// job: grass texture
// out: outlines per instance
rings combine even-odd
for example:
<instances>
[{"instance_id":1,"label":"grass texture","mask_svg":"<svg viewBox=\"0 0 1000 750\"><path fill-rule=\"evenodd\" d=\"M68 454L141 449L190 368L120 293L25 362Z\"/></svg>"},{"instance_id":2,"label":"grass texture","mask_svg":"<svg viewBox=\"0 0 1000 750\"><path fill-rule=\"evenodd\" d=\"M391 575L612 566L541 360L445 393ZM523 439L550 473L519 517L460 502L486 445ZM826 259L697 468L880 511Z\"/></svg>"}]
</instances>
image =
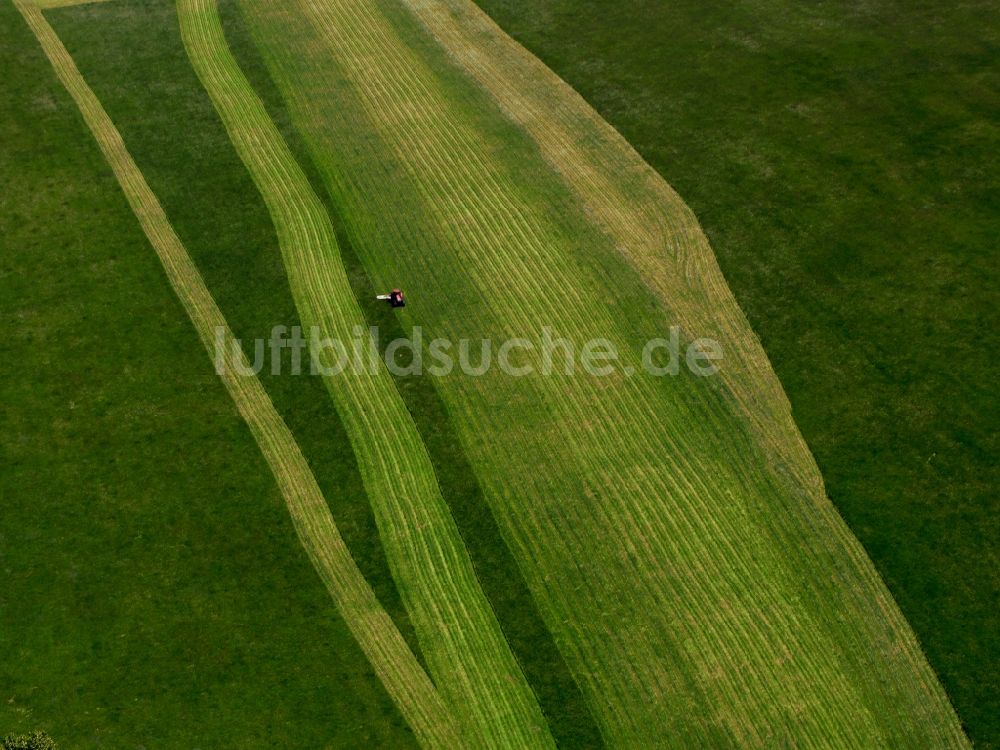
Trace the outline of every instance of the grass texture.
<instances>
[{"instance_id":1,"label":"grass texture","mask_svg":"<svg viewBox=\"0 0 1000 750\"><path fill-rule=\"evenodd\" d=\"M0 734L44 728L65 747L220 747L411 745L415 742L302 549L275 480L221 382L90 131L13 3L0 3L0 62L5 71L0 169L5 187L0 212L4 251L0 263L0 316L9 335L3 340L0 505L0 682L7 692L0 706ZM199 206L216 221L208 244L217 257L231 247L215 202ZM342 504L351 483L345 475L331 505L356 544L359 525ZM176 31L156 25L161 46L175 39L180 63L199 92ZM265 251L243 265L248 281L268 265ZM101 48L103 71L116 73L113 42ZM115 87L134 101L128 75L119 76ZM129 68L139 75L145 64L129 46ZM239 249L259 249L257 236L243 234ZM138 40L138 29L122 22L116 31ZM257 289L253 305L267 308L268 295ZM239 211L253 216L253 201L241 200ZM56 12L81 17L92 11L82 8ZM328 450L319 473L338 460ZM119 4L104 4L93 14L112 12ZM198 201L189 184L186 199Z\"/></svg>"},{"instance_id":2,"label":"grass texture","mask_svg":"<svg viewBox=\"0 0 1000 750\"><path fill-rule=\"evenodd\" d=\"M557 131L546 140L504 116L502 99L466 67L471 56L396 4L371 3L274 6L244 1L251 27L332 194L353 245L379 285L404 285L413 296L405 320L422 324L427 335L504 338L538 332L543 325L579 342L602 335L637 362L637 343L679 320L688 335L717 334L735 361L733 373L710 383L684 375L666 382L617 374L601 380L585 376L445 378L436 381L484 492L542 613L610 743L772 743L964 744L956 719L907 626L862 551L817 487L816 473L779 397L765 397L775 382L744 319L735 309L697 226L652 174L551 77L511 77L578 121L592 125L586 138L572 133L560 169L550 166L566 127L543 111L536 128ZM651 206L661 211L658 247L614 240L635 215ZM618 219L576 175L580 161L640 208L621 207ZM620 251L618 244L651 254L666 268L657 280L636 272L642 260ZM472 26L465 35L484 47L477 58L512 56ZM420 3L414 9L460 19L472 6ZM758 405L746 394L765 394Z\"/></svg>"},{"instance_id":3,"label":"grass texture","mask_svg":"<svg viewBox=\"0 0 1000 750\"><path fill-rule=\"evenodd\" d=\"M386 367L378 362L375 368L349 369L328 379L329 388L353 440L392 567L438 687L447 698L451 711L463 721L469 743L527 747L546 743L545 721L480 587L459 531L440 493L428 454ZM191 60L223 119L236 146L271 209L293 288L297 293L304 323L320 327L323 336L344 339L366 323L339 259L339 248L327 213L229 51L215 3L195 0L178 4L182 31ZM336 356L325 349L323 365L332 366Z\"/></svg>"},{"instance_id":4,"label":"grass texture","mask_svg":"<svg viewBox=\"0 0 1000 750\"><path fill-rule=\"evenodd\" d=\"M643 341L678 323L685 339L708 335L721 340L727 356L718 378L573 375L446 377L432 383L511 556L608 745L964 746L958 723L906 623L863 552L832 507L767 359L725 284L699 225L681 200L575 93L499 31L473 4L459 1L239 3L331 200L343 239L378 290L402 284L412 300L400 321L450 339L534 335L545 325L577 343L598 336L608 339L635 365ZM379 371L326 382L351 444L405 608L393 623L341 539L309 462L258 379L224 379L277 478L304 544L382 682L424 745L491 744L545 742L544 722L479 582L435 475L441 464L424 445L412 388ZM365 320L350 284L327 211L229 52L213 3L193 0L180 4L189 53L272 214L301 318L340 334ZM34 6L18 5L42 41L108 158L201 337L225 320L113 125ZM435 687L405 641L411 619ZM396 503L400 476L420 503ZM391 608L395 590L382 582Z\"/></svg>"},{"instance_id":5,"label":"grass texture","mask_svg":"<svg viewBox=\"0 0 1000 750\"><path fill-rule=\"evenodd\" d=\"M242 350L227 347L225 364L220 375L237 408L251 430L283 493L303 546L377 673L420 739L429 746L453 746L458 740L457 729L427 676L357 568L337 530L324 499L290 431L278 415L257 378L237 375L251 368ZM206 349L212 353L219 330L228 342L234 338L194 265L124 145L122 139L59 40L36 6L17 0L18 9L34 33L64 86L74 99L155 251Z\"/></svg>"},{"instance_id":6,"label":"grass texture","mask_svg":"<svg viewBox=\"0 0 1000 750\"><path fill-rule=\"evenodd\" d=\"M762 341L794 408L795 418L823 474L829 496L867 551L906 616L976 746L1000 748L1000 685L994 665L1000 660L1000 533L996 487L1000 484L1000 396L992 384L1000 379L1000 286L995 251L1000 219L1000 8L989 0L947 5L930 0L808 3L768 0L733 3L573 0L479 0L480 7L584 96L683 197L704 226L730 286Z\"/></svg>"}]
</instances>

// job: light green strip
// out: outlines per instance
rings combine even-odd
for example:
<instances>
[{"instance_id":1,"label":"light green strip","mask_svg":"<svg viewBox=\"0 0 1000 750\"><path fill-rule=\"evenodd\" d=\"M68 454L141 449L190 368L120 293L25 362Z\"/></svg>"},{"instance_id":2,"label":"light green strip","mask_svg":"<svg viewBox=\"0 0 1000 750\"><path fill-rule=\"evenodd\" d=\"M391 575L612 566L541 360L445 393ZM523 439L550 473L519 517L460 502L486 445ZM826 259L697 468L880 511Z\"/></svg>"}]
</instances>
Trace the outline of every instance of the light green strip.
<instances>
[{"instance_id":1,"label":"light green strip","mask_svg":"<svg viewBox=\"0 0 1000 750\"><path fill-rule=\"evenodd\" d=\"M762 451L764 459L805 499L793 501L793 508L812 524L823 523L819 538L807 542L795 527L786 523L788 538L799 544L819 569L836 568L842 593L862 612L876 601L881 617L857 617L858 629L852 636L854 657L863 664L868 644L896 638L900 645L887 654L900 674L913 675L883 697L891 707L900 708L907 699L910 711L927 714L945 737L963 742L956 718L911 629L866 554L828 499L819 470L793 419L790 405L766 354L731 293L697 219L680 197L598 113L544 64L507 35L471 0L398 0L443 49L537 145L541 156L586 208L588 219L609 235L616 248L641 275L644 283L669 306L681 328L720 340L727 357L719 373Z\"/></svg>"},{"instance_id":2,"label":"light green strip","mask_svg":"<svg viewBox=\"0 0 1000 750\"><path fill-rule=\"evenodd\" d=\"M528 747L553 745L543 715L511 651L477 579L457 527L437 485L430 458L387 369L379 362L373 367L348 367L340 374L325 379L355 449L391 567L438 688L464 726L469 742L486 746ZM365 322L342 265L334 232L324 208L228 48L215 3L211 0L179 0L178 7L183 39L193 66L215 105L238 152L270 209L303 323L320 328L323 336L348 340ZM326 348L317 354L327 368L336 364L336 355Z\"/></svg>"}]
</instances>

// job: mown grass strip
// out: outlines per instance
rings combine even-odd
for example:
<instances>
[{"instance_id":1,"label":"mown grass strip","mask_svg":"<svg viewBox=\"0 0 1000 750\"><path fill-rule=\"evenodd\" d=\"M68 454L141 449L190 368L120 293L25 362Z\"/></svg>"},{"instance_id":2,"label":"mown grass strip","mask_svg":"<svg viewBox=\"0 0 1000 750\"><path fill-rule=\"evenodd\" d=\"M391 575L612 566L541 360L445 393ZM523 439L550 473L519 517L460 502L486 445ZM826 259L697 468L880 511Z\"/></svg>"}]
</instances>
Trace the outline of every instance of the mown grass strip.
<instances>
[{"instance_id":1,"label":"mown grass strip","mask_svg":"<svg viewBox=\"0 0 1000 750\"><path fill-rule=\"evenodd\" d=\"M94 3L107 2L111 0L33 0L33 4L37 7L44 10L54 9Z\"/></svg>"},{"instance_id":2,"label":"mown grass strip","mask_svg":"<svg viewBox=\"0 0 1000 750\"><path fill-rule=\"evenodd\" d=\"M373 368L349 368L326 380L352 437L394 572L431 669L455 714L461 717L473 744L528 746L551 744L541 712L506 642L476 576L462 539L438 488L428 454L387 370L379 363ZM216 5L212 0L181 0L178 4L182 33L192 64L217 107L235 145L270 207L305 324L319 326L324 336L348 338L356 328L363 328L364 320L341 264L335 234L324 208L228 48ZM328 368L336 364L336 355L326 349L319 354Z\"/></svg>"},{"instance_id":3,"label":"mown grass strip","mask_svg":"<svg viewBox=\"0 0 1000 750\"><path fill-rule=\"evenodd\" d=\"M550 628L594 710L605 736L613 744L864 746L962 745L961 733L925 664L907 654L907 632L894 626L882 591L848 589L857 559L834 542L831 554L815 559L804 548L831 535L827 515L803 509L781 518L803 500L770 470L769 453L727 389L683 376L668 382L610 377L512 378L490 375L437 381L475 469ZM433 47L388 3L299 3L280 8L245 0L257 37L325 176L352 239L377 282L401 278L413 292L406 319L454 341L469 333L499 339L535 333L545 324L578 343L601 334L635 361L644 334L675 312L673 302L654 299L645 283L583 215L580 198L538 163L538 147L499 121L497 109L450 67L456 57Z\"/></svg>"},{"instance_id":4,"label":"mown grass strip","mask_svg":"<svg viewBox=\"0 0 1000 750\"><path fill-rule=\"evenodd\" d=\"M238 409L252 431L281 488L304 546L347 622L390 693L422 742L433 747L455 747L459 741L457 730L441 699L354 563L333 522L325 502L290 432L273 408L258 379L235 374L250 369L243 352L227 347L225 366L221 376ZM38 8L24 0L14 2L35 35L64 86L72 96L120 184L136 216L162 262L170 282L189 315L201 341L211 353L220 330L228 343L233 335L160 206L125 147L124 142Z\"/></svg>"},{"instance_id":5,"label":"mown grass strip","mask_svg":"<svg viewBox=\"0 0 1000 750\"><path fill-rule=\"evenodd\" d=\"M789 402L758 340L729 289L697 219L671 187L574 90L505 33L481 10L469 0L402 0L412 14L457 63L539 147L540 155L581 201L587 217L610 236L617 250L633 265L652 290L669 306L683 328L721 341L728 357L720 373L764 452L770 469L806 502L790 504L781 514L794 513L810 524L810 515L820 515L823 530L811 545L798 545L796 526L783 525L779 532L810 567L837 569L836 561L846 555L854 564L836 575L860 612L876 603L885 617L872 621L858 620L867 633L850 637L859 651L869 642L898 632L905 645L899 649L897 669L914 671L944 716L952 713L910 628L865 553L828 500L818 468L792 418ZM911 696L911 710L922 710L923 697Z\"/></svg>"},{"instance_id":6,"label":"mown grass strip","mask_svg":"<svg viewBox=\"0 0 1000 750\"><path fill-rule=\"evenodd\" d=\"M536 497L521 509L526 513L519 523L526 521L554 525L548 532L527 533L521 550L544 543L549 549L530 553L529 559L557 555L564 559L555 568L571 565L590 580L577 580L576 584L556 586L550 590L559 607L550 619L564 640L567 627L591 630L591 635L584 637L578 632L568 645L596 649L589 654L577 653L575 661L579 670L584 663L597 661L599 650L624 649L618 658L604 657L599 676L595 676L592 669L582 672L583 678L592 680L588 688L593 700L615 714L614 719L604 718L607 723L618 723L618 733L625 727L637 738L661 731L656 721L643 719L640 713L633 710L637 695L643 694L645 688L636 689L636 683L646 682L647 688L666 678L657 662L641 655L644 637L632 641L624 631L630 621L649 613L641 612L643 605L635 602L633 611L624 619L615 618L614 612L622 607L613 601L629 593L629 578L637 571L622 568L617 552L605 551L595 555L588 552L586 547L601 546L609 533L592 511L584 512L579 521L588 524L598 523L591 530L575 528L571 521L545 512L547 503L538 503L545 496L566 498L566 510L573 508L573 493L596 468L607 464L608 460L621 464L621 457L612 458L613 452L592 460L581 460L579 440L561 430L560 424L591 424L594 420L577 411L574 401L599 410L601 396L593 393L562 398L566 393L572 394L570 383L555 377L548 383L532 381L531 385L547 390L546 384L561 395L525 397L512 395L510 383L492 378L479 380L487 394L496 394L490 399L492 407L474 416L465 405L456 405L454 412L466 421L467 434L487 434L491 436L491 445L507 453L498 460L494 458L485 475L494 492L519 493L534 484L522 498ZM562 264L554 257L551 263L534 263L531 271L517 269L517 265L490 268L491 260L498 258L498 250L509 252L511 237L496 237L496 230L487 228L495 237L486 240L475 255L456 260L426 261L421 271L441 285L441 269L460 268L474 280L478 288L473 294L495 305L503 298L509 299L508 289L513 279L527 284L532 297L530 305L516 304L506 309L508 322L496 321L497 330L483 320L483 309L475 310L480 315L475 324L486 325L487 331L526 331L538 326L517 324L525 319L523 308L546 307L549 314L541 317L561 331L572 330L575 322L562 327L568 313L562 305L572 306L579 301L580 284L574 281L550 280L554 269L561 269ZM455 178L456 165L451 158L469 167L458 166L461 179L467 186L496 179L496 169L485 161L476 150L469 150L470 140L449 151L462 157L443 156L445 167L437 170L416 168L416 172L434 186L425 188L435 196L447 196L454 191L447 181ZM325 18L317 22L317 27L327 30L335 28L344 30L336 42L329 43L327 50L338 48L342 57L355 54L351 47L369 44L379 32L392 34L377 26L375 34L356 26L378 18L368 10L355 7L352 11L362 17L355 23L349 12L330 20ZM443 140L456 140L448 136L456 132L467 137L460 129L446 127L435 130L420 129L427 124L422 118L417 120L376 123L387 132L405 133L410 144L420 143L437 147L440 133L448 133ZM483 242L480 233L483 229L467 218L481 213L482 207L458 198L470 208L464 212L466 236L438 238L441 247L455 247L456 243L474 247ZM530 235L534 228L517 230L513 240L518 246L523 261L525 252L543 252L548 246L566 250L566 239L550 236L539 242ZM429 288L418 271L408 282L424 289L418 298L431 305L435 300L469 299L469 292L447 287ZM610 419L604 422L606 441L598 440L588 448L612 451L629 437L621 432L628 429L627 420ZM558 415L516 412L524 421L510 415L519 402L530 404L529 410L537 412L537 404L553 404L557 409L569 405L569 415ZM616 486L606 479L597 485L622 507L627 509L630 499L621 492L628 482ZM391 121L393 113L413 111L406 106L400 106L382 95L373 107ZM411 78L392 92L404 103L411 97L411 92L421 93L422 83ZM420 206L431 216L439 216L450 209L445 198ZM422 72L420 64L408 59L393 67L393 71ZM572 592L579 596L603 596L604 604L585 603L583 609L579 609L581 602L574 602ZM379 58L389 60L400 54L400 50L376 46ZM578 536L577 543L559 548L552 542L567 534ZM426 111L445 113L450 108L439 100L431 104ZM413 217L411 212L380 211L383 215ZM501 289L491 286L490 280L503 278L505 286ZM658 564L651 560L650 570L640 574L635 580L656 571ZM550 458L542 470L534 461L540 457ZM662 625L645 627L651 635L664 629ZM496 486L505 476L519 478L515 481L508 479L504 488ZM539 417L555 418L554 423L539 425ZM405 161L411 157L396 150L395 157ZM629 538L630 534L611 533L615 539ZM561 297L552 298L549 289L560 290ZM368 190L369 195L384 195L384 190ZM509 445L512 438L522 441L520 447ZM519 207L508 213L515 217L524 209ZM410 245L415 238L411 234L402 241ZM427 119L432 126L437 124L433 115ZM398 239L385 246L401 246ZM576 388L590 385L577 380ZM617 630L606 629L613 620ZM414 150L417 160L425 154ZM418 133L407 133L415 125ZM596 316L601 314L590 309L589 314ZM510 513L510 508L501 507L502 512ZM302 40L302 32L298 31L295 37ZM698 732L697 727L691 726L688 731ZM614 687L614 695L609 695L609 687ZM570 562L578 559L585 561L581 564ZM581 617L582 612L588 610L591 614ZM423 251L430 250L424 240ZM389 263L389 258L382 258L381 263ZM470 385L459 379L458 385ZM596 608L602 616L594 617ZM647 437L658 433L644 432ZM546 584L550 576L542 576ZM372 71L375 78L381 71ZM500 223L500 231L507 229ZM532 282L532 271L537 279Z\"/></svg>"},{"instance_id":7,"label":"mown grass strip","mask_svg":"<svg viewBox=\"0 0 1000 750\"><path fill-rule=\"evenodd\" d=\"M517 564L505 542L462 447L444 405L431 381L421 377L395 376L394 381L430 455L438 483L469 552L477 576L515 656L536 695L557 746L595 748L601 745L600 735L582 695L538 611ZM345 269L356 299L369 301L378 293L348 237L299 132L292 125L281 96L255 46L235 0L218 4L228 44L240 67L264 105L332 219ZM361 305L368 326L378 327L383 356L390 341L406 336L395 310L385 305ZM362 548L356 547L334 509L334 513L356 560ZM304 448L302 426L292 426L300 445ZM323 402L333 409L333 402L323 394ZM389 612L399 621L394 609Z\"/></svg>"}]
</instances>

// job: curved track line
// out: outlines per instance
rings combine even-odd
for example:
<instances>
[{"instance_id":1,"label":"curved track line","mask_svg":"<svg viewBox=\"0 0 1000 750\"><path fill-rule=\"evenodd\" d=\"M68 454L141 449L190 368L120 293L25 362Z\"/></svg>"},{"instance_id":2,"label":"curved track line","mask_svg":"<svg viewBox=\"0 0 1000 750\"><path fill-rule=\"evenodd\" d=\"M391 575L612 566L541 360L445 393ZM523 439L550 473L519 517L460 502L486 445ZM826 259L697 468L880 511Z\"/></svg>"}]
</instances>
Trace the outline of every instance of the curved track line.
<instances>
[{"instance_id":1,"label":"curved track line","mask_svg":"<svg viewBox=\"0 0 1000 750\"><path fill-rule=\"evenodd\" d=\"M221 379L255 438L276 479L302 543L345 620L387 690L422 743L427 747L454 748L462 744L448 709L352 559L311 472L294 439L256 377L234 374L253 371L241 350L228 345L234 338L198 271L128 151L118 131L83 78L63 44L37 8L24 0L13 1L36 37L59 78L76 103L86 123L112 169L138 221L160 259L169 280L207 350L213 353L218 330L224 333L227 355Z\"/></svg>"},{"instance_id":2,"label":"curved track line","mask_svg":"<svg viewBox=\"0 0 1000 750\"><path fill-rule=\"evenodd\" d=\"M392 570L440 692L467 728L470 742L491 746L528 747L553 745L539 707L509 647L476 576L462 538L438 487L429 455L386 368L379 362L373 367L351 367L325 380L354 446ZM347 340L354 329L364 327L364 319L339 259L339 248L327 213L227 46L215 0L178 0L182 37L194 68L215 105L236 148L269 207L303 323L320 327L323 336ZM332 365L337 357L324 349L325 365Z\"/></svg>"}]
</instances>

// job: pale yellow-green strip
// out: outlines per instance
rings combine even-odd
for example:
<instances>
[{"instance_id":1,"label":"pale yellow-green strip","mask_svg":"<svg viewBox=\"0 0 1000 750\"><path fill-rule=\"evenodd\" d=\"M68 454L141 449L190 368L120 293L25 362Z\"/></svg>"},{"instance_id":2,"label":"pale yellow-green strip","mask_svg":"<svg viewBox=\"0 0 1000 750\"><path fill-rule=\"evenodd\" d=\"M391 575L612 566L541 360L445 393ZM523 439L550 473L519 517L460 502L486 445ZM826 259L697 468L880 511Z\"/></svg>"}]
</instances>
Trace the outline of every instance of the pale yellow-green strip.
<instances>
[{"instance_id":1,"label":"pale yellow-green strip","mask_svg":"<svg viewBox=\"0 0 1000 750\"><path fill-rule=\"evenodd\" d=\"M573 89L505 33L470 0L400 0L457 64L486 90L505 115L522 127L537 144L542 157L586 206L588 216L612 237L617 248L638 271L650 289L669 302L681 328L720 340L727 355L720 372L765 448L810 491L822 494L822 483L816 466L793 421L789 402L760 344L731 293L697 219L677 193Z\"/></svg>"},{"instance_id":2,"label":"pale yellow-green strip","mask_svg":"<svg viewBox=\"0 0 1000 750\"><path fill-rule=\"evenodd\" d=\"M311 472L294 439L256 377L235 374L251 370L242 352L228 345L234 338L198 271L128 151L120 135L38 7L25 0L13 1L38 39L59 78L77 104L149 240L161 260L169 280L207 349L213 352L217 336L225 339L227 352L220 375L237 408L249 426L273 472L291 513L298 536L345 620L381 680L422 744L428 747L453 748L462 745L450 712L350 556Z\"/></svg>"},{"instance_id":3,"label":"pale yellow-green strip","mask_svg":"<svg viewBox=\"0 0 1000 750\"><path fill-rule=\"evenodd\" d=\"M378 360L324 378L352 442L392 569L438 689L464 726L469 743L494 747L542 747L554 745L538 703L508 645L476 575L460 533L441 494L428 453L386 366ZM182 37L194 68L213 101L238 152L267 203L277 231L293 291L304 324L320 327L322 336L348 341L355 330L364 330L365 321L342 264L335 234L325 209L227 46L215 0L178 0ZM338 357L329 348L316 353L324 365L333 366Z\"/></svg>"},{"instance_id":4,"label":"pale yellow-green strip","mask_svg":"<svg viewBox=\"0 0 1000 750\"><path fill-rule=\"evenodd\" d=\"M107 2L110 0L33 0L33 5L44 10L88 4Z\"/></svg>"}]
</instances>

